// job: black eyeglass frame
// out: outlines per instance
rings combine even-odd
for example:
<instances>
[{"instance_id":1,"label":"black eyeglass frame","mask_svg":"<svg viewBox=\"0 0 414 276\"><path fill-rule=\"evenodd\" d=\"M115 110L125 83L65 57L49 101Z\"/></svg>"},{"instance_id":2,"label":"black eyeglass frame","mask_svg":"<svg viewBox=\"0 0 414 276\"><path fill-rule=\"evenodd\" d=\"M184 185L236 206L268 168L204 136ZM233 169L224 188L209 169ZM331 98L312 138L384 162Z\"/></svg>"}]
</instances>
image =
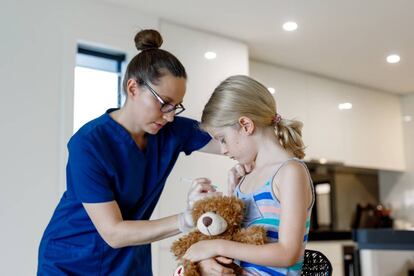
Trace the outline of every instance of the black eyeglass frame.
<instances>
[{"instance_id":1,"label":"black eyeglass frame","mask_svg":"<svg viewBox=\"0 0 414 276\"><path fill-rule=\"evenodd\" d=\"M156 99L159 101L160 105L161 105L160 110L163 113L169 113L173 111L175 111L174 116L176 116L180 114L185 111L185 108L181 103L176 105L173 105L169 103L166 103L160 96L146 81L142 80L141 80L137 82L140 83L146 86Z\"/></svg>"}]
</instances>

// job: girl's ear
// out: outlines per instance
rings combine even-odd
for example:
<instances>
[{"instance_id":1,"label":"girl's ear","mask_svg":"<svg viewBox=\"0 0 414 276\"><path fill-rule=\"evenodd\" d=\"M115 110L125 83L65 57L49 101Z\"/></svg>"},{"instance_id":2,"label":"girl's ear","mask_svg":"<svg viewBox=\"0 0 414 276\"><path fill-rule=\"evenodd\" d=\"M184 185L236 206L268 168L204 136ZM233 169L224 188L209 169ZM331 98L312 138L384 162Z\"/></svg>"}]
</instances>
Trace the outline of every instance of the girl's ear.
<instances>
[{"instance_id":1,"label":"girl's ear","mask_svg":"<svg viewBox=\"0 0 414 276\"><path fill-rule=\"evenodd\" d=\"M254 134L253 133L255 129L255 125L253 121L248 117L244 116L243 116L239 118L239 121L238 121L241 128L240 131L245 134L248 135Z\"/></svg>"},{"instance_id":2,"label":"girl's ear","mask_svg":"<svg viewBox=\"0 0 414 276\"><path fill-rule=\"evenodd\" d=\"M132 97L136 96L138 92L139 86L136 80L132 79L130 79L127 81L127 85L126 87L127 91L126 92L128 97Z\"/></svg>"}]
</instances>

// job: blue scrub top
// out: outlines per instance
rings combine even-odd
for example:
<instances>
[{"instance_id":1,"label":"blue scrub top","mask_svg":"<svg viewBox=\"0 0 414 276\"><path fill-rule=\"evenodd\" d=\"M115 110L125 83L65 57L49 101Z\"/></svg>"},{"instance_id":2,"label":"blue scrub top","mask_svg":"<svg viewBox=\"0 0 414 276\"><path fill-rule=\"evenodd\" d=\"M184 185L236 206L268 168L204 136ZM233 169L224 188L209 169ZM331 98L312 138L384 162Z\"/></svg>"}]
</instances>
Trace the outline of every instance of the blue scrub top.
<instances>
[{"instance_id":1,"label":"blue scrub top","mask_svg":"<svg viewBox=\"0 0 414 276\"><path fill-rule=\"evenodd\" d=\"M200 130L197 121L182 117L175 117L174 121L166 125L155 135L148 134L147 145L144 151L140 149L127 131L109 116L111 109L100 117L88 123L72 136L68 144L69 156L66 170L67 180L67 190L63 195L43 235L39 250L38 275L152 275L150 244L113 249L101 238L81 203L91 203L106 202L115 200L119 206L124 220L149 220L163 189L165 182L181 152L188 154L201 148L211 140L208 134Z\"/></svg>"}]
</instances>

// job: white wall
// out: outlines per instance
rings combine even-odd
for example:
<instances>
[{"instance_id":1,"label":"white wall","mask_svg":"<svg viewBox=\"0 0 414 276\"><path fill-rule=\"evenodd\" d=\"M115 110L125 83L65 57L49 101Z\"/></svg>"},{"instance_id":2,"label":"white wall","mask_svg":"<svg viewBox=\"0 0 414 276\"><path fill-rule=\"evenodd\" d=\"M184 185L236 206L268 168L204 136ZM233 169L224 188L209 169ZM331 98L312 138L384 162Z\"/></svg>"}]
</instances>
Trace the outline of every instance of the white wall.
<instances>
[{"instance_id":1,"label":"white wall","mask_svg":"<svg viewBox=\"0 0 414 276\"><path fill-rule=\"evenodd\" d=\"M408 122L404 122L403 127L404 141L406 168L405 173L385 172L386 171L380 173L380 193L381 201L387 204L390 204L393 209L393 216L398 219L405 220L414 225L414 144L414 93L412 93L401 97L401 103L403 115L412 116L412 121Z\"/></svg>"},{"instance_id":2,"label":"white wall","mask_svg":"<svg viewBox=\"0 0 414 276\"><path fill-rule=\"evenodd\" d=\"M149 27L158 28L158 19L141 15L137 11L97 2L76 0L68 1L41 0L37 1L19 0L3 0L0 9L0 32L2 36L0 46L0 125L1 133L0 154L0 184L1 188L0 213L1 224L0 247L1 275L34 275L36 270L38 245L42 234L62 193L65 183L66 143L72 132L72 109L75 57L77 40L81 40L125 52L130 57L136 53L134 48L133 37L137 30Z\"/></svg>"}]
</instances>

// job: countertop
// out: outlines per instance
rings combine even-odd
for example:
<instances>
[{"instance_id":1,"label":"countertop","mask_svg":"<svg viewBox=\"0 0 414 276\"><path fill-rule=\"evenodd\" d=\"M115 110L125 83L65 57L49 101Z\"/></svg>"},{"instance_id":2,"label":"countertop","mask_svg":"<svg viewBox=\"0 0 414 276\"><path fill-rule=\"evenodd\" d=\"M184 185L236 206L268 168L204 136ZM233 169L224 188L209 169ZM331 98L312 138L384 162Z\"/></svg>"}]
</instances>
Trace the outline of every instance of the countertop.
<instances>
[{"instance_id":1,"label":"countertop","mask_svg":"<svg viewBox=\"0 0 414 276\"><path fill-rule=\"evenodd\" d=\"M406 230L382 229L355 229L352 234L352 238L358 245L358 249L367 249L390 250L414 250L414 231Z\"/></svg>"},{"instance_id":2,"label":"countertop","mask_svg":"<svg viewBox=\"0 0 414 276\"><path fill-rule=\"evenodd\" d=\"M316 231L312 230L309 232L309 236L308 240L311 241L327 241L346 240L352 240L352 231L340 230L322 230Z\"/></svg>"}]
</instances>

